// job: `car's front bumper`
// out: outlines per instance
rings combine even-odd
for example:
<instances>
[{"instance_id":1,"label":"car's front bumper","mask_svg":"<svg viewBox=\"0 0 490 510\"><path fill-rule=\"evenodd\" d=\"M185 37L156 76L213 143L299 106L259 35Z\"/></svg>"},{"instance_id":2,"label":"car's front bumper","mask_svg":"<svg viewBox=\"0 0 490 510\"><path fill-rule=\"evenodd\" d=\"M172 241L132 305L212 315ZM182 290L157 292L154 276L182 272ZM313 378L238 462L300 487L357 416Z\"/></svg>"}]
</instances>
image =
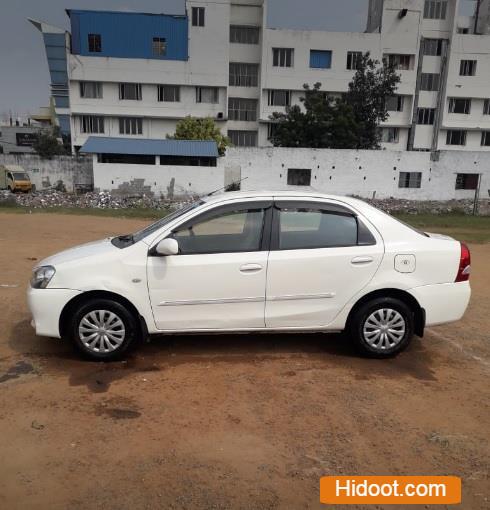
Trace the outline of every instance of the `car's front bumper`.
<instances>
[{"instance_id":1,"label":"car's front bumper","mask_svg":"<svg viewBox=\"0 0 490 510\"><path fill-rule=\"evenodd\" d=\"M31 323L35 330L37 335L60 338L59 321L61 313L65 305L74 297L81 292L77 290L67 289L34 289L29 286L27 293L27 298L28 306L33 318Z\"/></svg>"},{"instance_id":2,"label":"car's front bumper","mask_svg":"<svg viewBox=\"0 0 490 510\"><path fill-rule=\"evenodd\" d=\"M426 316L426 326L441 324L460 320L465 312L469 303L471 292L469 281L464 282L439 284L416 287L408 290L409 293L413 295L421 307L425 310Z\"/></svg>"}]
</instances>

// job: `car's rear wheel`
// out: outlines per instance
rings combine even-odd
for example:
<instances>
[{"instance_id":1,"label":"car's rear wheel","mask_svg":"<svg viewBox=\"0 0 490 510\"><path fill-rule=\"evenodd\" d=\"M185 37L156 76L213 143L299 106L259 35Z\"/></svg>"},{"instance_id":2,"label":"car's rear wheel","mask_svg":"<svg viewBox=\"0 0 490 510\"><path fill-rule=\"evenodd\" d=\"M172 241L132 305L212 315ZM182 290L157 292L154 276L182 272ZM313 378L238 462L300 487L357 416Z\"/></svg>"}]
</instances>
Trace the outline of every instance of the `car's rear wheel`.
<instances>
[{"instance_id":1,"label":"car's rear wheel","mask_svg":"<svg viewBox=\"0 0 490 510\"><path fill-rule=\"evenodd\" d=\"M70 328L72 341L82 354L91 359L108 361L120 358L124 354L139 335L136 319L129 310L118 302L108 299L96 299L80 306L73 315Z\"/></svg>"},{"instance_id":2,"label":"car's rear wheel","mask_svg":"<svg viewBox=\"0 0 490 510\"><path fill-rule=\"evenodd\" d=\"M414 322L413 312L403 301L393 298L378 298L361 305L355 312L350 321L349 333L357 348L365 355L383 358L393 356L405 349L409 344L413 336Z\"/></svg>"}]
</instances>

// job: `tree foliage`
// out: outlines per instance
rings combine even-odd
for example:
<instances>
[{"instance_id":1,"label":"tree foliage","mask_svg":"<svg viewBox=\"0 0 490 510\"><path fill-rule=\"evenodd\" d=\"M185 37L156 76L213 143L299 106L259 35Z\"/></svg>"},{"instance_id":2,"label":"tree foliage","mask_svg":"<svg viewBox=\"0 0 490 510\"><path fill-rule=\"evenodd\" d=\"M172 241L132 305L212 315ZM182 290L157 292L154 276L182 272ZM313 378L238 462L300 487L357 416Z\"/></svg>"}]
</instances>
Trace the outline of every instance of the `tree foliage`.
<instances>
[{"instance_id":1,"label":"tree foliage","mask_svg":"<svg viewBox=\"0 0 490 510\"><path fill-rule=\"evenodd\" d=\"M370 58L369 53L365 53L359 61L357 70L348 87L348 91L344 101L352 107L359 130L357 148L362 149L368 149L379 148L379 123L385 121L389 115L386 108L386 99L393 97L400 79L393 66L389 66L385 61L381 66L379 61Z\"/></svg>"},{"instance_id":2,"label":"tree foliage","mask_svg":"<svg viewBox=\"0 0 490 510\"><path fill-rule=\"evenodd\" d=\"M58 126L53 128L54 129L41 131L37 136L32 146L35 151L41 158L50 159L54 156L59 155L67 155L69 152L64 144L60 143L61 137Z\"/></svg>"},{"instance_id":3,"label":"tree foliage","mask_svg":"<svg viewBox=\"0 0 490 510\"><path fill-rule=\"evenodd\" d=\"M220 129L216 125L214 121L211 117L200 118L189 116L179 121L176 126L176 130L174 135L167 135L167 138L185 140L212 140L216 141L218 148L218 152L221 156L225 154L226 147L230 145L229 139L221 133Z\"/></svg>"},{"instance_id":4,"label":"tree foliage","mask_svg":"<svg viewBox=\"0 0 490 510\"><path fill-rule=\"evenodd\" d=\"M274 112L270 117L274 125L271 138L273 145L287 147L336 148L374 149L379 147L379 132L378 125L388 117L385 101L387 97L393 96L400 79L393 68L386 65L379 66L379 62L370 58L368 52L362 56L353 79L349 84L348 92L339 98L333 98L321 89L321 83L315 83L311 89L308 84L303 85L305 94L300 99L303 107L296 105L286 108L286 113Z\"/></svg>"}]
</instances>

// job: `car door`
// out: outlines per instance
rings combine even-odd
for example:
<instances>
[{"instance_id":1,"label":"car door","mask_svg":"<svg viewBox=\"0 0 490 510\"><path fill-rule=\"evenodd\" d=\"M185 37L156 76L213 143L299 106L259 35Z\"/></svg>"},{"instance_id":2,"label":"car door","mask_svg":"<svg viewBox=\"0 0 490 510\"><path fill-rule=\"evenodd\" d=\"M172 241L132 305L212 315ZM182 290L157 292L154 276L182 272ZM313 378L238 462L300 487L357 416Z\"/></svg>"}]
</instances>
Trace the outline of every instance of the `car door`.
<instances>
[{"instance_id":1,"label":"car door","mask_svg":"<svg viewBox=\"0 0 490 510\"><path fill-rule=\"evenodd\" d=\"M266 325L270 328L292 327L313 328L328 325L350 299L372 279L382 259L384 248L381 237L372 227L367 227L368 222L344 206L333 203L291 200L277 200L274 207L271 243L266 291Z\"/></svg>"},{"instance_id":2,"label":"car door","mask_svg":"<svg viewBox=\"0 0 490 510\"><path fill-rule=\"evenodd\" d=\"M205 212L174 228L170 236L179 243L179 254L170 256L158 256L154 250L150 249L147 266L148 289L156 326L159 330L205 330L265 328L265 293L267 262L272 216L272 199L258 201L247 201L219 206Z\"/></svg>"}]
</instances>

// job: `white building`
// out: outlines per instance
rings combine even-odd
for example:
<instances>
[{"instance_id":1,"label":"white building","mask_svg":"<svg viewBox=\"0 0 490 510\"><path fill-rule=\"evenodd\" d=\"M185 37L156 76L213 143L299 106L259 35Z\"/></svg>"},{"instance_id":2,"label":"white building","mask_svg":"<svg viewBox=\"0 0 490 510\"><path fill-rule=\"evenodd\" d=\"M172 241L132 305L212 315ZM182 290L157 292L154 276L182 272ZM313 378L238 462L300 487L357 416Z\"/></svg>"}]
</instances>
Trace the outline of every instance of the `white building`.
<instances>
[{"instance_id":1,"label":"white building","mask_svg":"<svg viewBox=\"0 0 490 510\"><path fill-rule=\"evenodd\" d=\"M357 55L366 51L379 60L386 58L398 67L401 79L395 100L389 102L390 117L383 125L383 147L395 150L490 150L490 3L486 0L480 1L478 17L466 18L458 16L460 0L370 0L366 33L351 33L267 28L267 0L187 0L185 15L172 15L119 12L69 10L71 25L71 47L67 48L66 68L69 86L69 104L72 144L77 151L90 136L149 138L163 138L174 131L177 121L188 115L214 117L222 131L228 134L235 146L269 146L271 112L284 110L287 105L299 103L304 83L322 82L322 89L332 94L344 93L355 71Z\"/></svg>"}]
</instances>

